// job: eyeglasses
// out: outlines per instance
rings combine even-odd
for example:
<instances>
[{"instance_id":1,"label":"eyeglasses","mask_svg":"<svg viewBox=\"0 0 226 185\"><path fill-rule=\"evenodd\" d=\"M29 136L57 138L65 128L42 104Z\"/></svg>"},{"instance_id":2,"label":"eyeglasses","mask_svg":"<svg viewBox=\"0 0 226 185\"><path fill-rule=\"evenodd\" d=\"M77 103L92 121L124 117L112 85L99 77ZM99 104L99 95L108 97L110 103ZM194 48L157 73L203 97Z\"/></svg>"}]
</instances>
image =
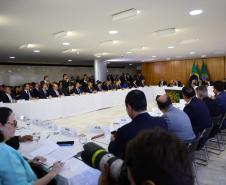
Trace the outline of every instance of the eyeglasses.
<instances>
[{"instance_id":1,"label":"eyeglasses","mask_svg":"<svg viewBox=\"0 0 226 185\"><path fill-rule=\"evenodd\" d=\"M7 122L7 124L9 124L15 127L17 127L17 121L15 120L12 122Z\"/></svg>"}]
</instances>

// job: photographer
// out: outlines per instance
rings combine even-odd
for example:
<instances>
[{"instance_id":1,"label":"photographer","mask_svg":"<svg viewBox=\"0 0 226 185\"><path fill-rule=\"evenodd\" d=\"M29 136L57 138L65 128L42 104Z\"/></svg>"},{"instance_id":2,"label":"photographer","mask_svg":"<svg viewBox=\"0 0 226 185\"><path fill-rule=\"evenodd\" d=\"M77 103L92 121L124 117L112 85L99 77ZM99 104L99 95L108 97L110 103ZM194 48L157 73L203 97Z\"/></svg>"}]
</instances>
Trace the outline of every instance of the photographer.
<instances>
[{"instance_id":1,"label":"photographer","mask_svg":"<svg viewBox=\"0 0 226 185\"><path fill-rule=\"evenodd\" d=\"M191 162L185 145L181 143L179 139L175 136L163 130L157 128L149 131L142 132L138 136L131 140L127 146L125 160L127 166L128 172L128 178L131 185L194 185L194 180ZM104 171L99 179L99 185L114 185L109 177L109 168L106 166Z\"/></svg>"}]
</instances>

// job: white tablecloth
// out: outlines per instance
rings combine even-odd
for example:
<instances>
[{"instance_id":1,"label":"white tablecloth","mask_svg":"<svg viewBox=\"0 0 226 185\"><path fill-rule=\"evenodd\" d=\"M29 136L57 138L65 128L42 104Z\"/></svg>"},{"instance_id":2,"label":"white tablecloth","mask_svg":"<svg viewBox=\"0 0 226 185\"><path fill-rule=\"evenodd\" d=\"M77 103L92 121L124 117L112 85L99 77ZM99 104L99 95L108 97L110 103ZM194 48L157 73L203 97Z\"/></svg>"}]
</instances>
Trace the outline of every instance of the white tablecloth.
<instances>
[{"instance_id":1,"label":"white tablecloth","mask_svg":"<svg viewBox=\"0 0 226 185\"><path fill-rule=\"evenodd\" d=\"M95 94L91 94L71 96L56 98L37 100L25 101L9 104L10 103L0 105L1 106L6 106L12 108L16 115L21 116L21 115L31 118L29 119L51 120L70 116L74 116L93 111L100 109L122 105L124 105L125 99L128 92L133 89L126 89L122 90L103 92L99 92ZM137 88L144 92L146 96L147 100L149 104L155 105L155 97L158 95L164 94L166 89L181 90L181 87L168 87L148 86L150 87ZM208 87L209 96L213 96L213 87Z\"/></svg>"}]
</instances>

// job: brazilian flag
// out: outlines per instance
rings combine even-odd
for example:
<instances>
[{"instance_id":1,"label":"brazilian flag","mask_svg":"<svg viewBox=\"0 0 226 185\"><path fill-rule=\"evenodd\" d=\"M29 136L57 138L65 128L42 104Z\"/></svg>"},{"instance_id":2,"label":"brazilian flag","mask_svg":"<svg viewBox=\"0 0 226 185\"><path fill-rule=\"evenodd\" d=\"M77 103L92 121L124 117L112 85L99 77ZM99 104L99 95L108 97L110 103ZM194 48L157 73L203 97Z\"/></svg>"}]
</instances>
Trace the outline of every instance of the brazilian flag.
<instances>
[{"instance_id":1,"label":"brazilian flag","mask_svg":"<svg viewBox=\"0 0 226 185\"><path fill-rule=\"evenodd\" d=\"M197 76L197 77L199 81L199 76L198 69L195 64L196 63L193 63L192 68L192 74L190 75L194 75Z\"/></svg>"},{"instance_id":2,"label":"brazilian flag","mask_svg":"<svg viewBox=\"0 0 226 185\"><path fill-rule=\"evenodd\" d=\"M201 71L201 78L202 80L206 80L208 77L207 69L205 63L204 65L204 61L202 64Z\"/></svg>"}]
</instances>

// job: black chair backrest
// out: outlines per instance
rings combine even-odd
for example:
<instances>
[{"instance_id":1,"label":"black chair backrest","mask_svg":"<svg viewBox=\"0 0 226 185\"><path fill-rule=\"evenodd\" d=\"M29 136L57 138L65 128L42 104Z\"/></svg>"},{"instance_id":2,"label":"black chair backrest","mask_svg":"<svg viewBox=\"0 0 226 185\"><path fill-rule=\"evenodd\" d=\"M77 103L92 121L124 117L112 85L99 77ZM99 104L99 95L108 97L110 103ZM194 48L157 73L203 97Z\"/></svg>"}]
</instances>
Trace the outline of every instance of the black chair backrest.
<instances>
[{"instance_id":1,"label":"black chair backrest","mask_svg":"<svg viewBox=\"0 0 226 185\"><path fill-rule=\"evenodd\" d=\"M218 115L220 116L213 117L211 118L212 120L213 129L212 130L210 134L209 133L209 138L212 138L216 136L216 134L220 132L221 127L221 123L222 115Z\"/></svg>"},{"instance_id":2,"label":"black chair backrest","mask_svg":"<svg viewBox=\"0 0 226 185\"><path fill-rule=\"evenodd\" d=\"M203 136L205 134L206 130L205 130L201 133L203 134L201 134L193 140L188 143L185 144L187 144L187 148L188 152L192 154L193 153L197 150L200 140Z\"/></svg>"},{"instance_id":3,"label":"black chair backrest","mask_svg":"<svg viewBox=\"0 0 226 185\"><path fill-rule=\"evenodd\" d=\"M222 125L221 124L222 115L220 114L219 116L213 117L212 118L212 123L214 128L218 128Z\"/></svg>"},{"instance_id":4,"label":"black chair backrest","mask_svg":"<svg viewBox=\"0 0 226 185\"><path fill-rule=\"evenodd\" d=\"M226 112L225 112L222 119L220 125L220 129L222 127L224 122L226 119Z\"/></svg>"}]
</instances>

